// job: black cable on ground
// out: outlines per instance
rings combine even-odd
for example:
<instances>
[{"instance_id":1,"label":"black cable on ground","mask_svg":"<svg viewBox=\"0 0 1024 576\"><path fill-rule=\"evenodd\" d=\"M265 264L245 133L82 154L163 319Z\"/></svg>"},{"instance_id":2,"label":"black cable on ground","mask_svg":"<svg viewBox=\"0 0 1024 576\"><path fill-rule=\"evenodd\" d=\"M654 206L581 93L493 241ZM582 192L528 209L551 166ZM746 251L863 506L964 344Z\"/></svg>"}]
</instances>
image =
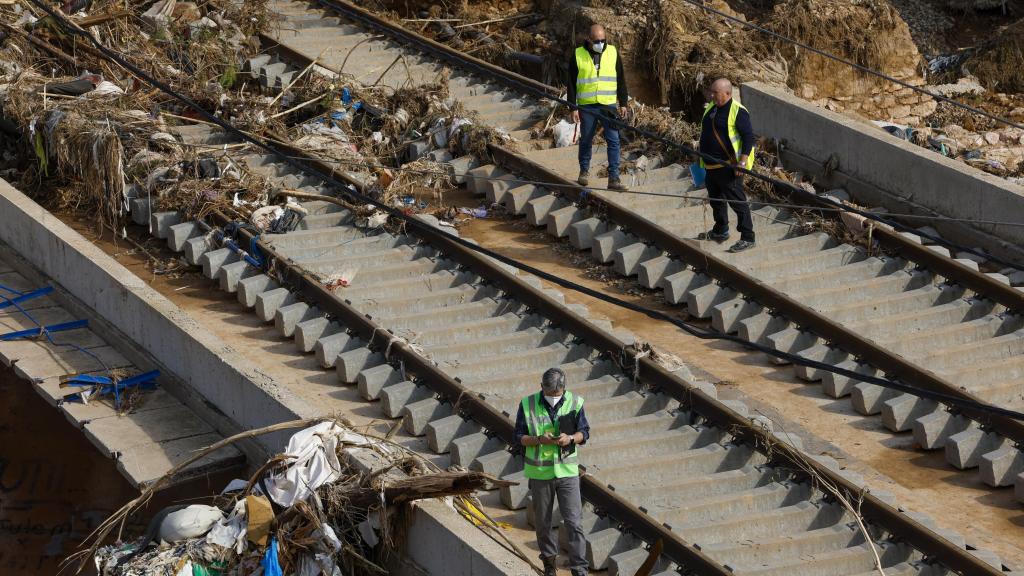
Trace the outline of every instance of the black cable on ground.
<instances>
[{"instance_id":1,"label":"black cable on ground","mask_svg":"<svg viewBox=\"0 0 1024 576\"><path fill-rule=\"evenodd\" d=\"M859 381L904 392L952 406L1024 421L1024 413L942 394L882 378L866 375L770 348L732 335L704 329L672 317L664 313L631 303L561 278L455 236L450 236L451 240L464 247L512 266L555 284L587 295L617 306L669 322L695 337L731 341L791 363L802 365L837 374ZM106 57L178 101L191 107L210 122L247 141L283 158L285 162L301 170L311 173L327 182L334 182L334 177L305 162L295 160L270 142L265 142L246 133L201 107L191 99L177 92L128 61L121 55L105 46L89 34L75 26L40 0L29 0L35 5L49 14L58 25L70 34L86 38ZM429 224L362 194L350 187L348 193L358 201L375 206L416 229L434 232L434 228Z\"/></svg>"},{"instance_id":2,"label":"black cable on ground","mask_svg":"<svg viewBox=\"0 0 1024 576\"><path fill-rule=\"evenodd\" d=\"M935 243L957 251L970 253L1006 267L1018 268L1019 264L1012 263L973 248L959 245L938 236L927 233L885 217L839 203L820 196L821 201L837 209L853 213L888 225L899 231L908 232L927 239ZM729 161L701 152L689 146L675 142L653 132L632 126L614 115L603 116L614 125L681 151L687 155L702 159L708 163L729 165ZM454 60L460 66L487 77L493 76L490 70L475 63L446 52L441 52L429 44L423 41L414 33L405 30L393 31L386 29L386 31L399 35L408 42L426 52L434 54L445 60ZM499 80L539 99L552 101L584 114L596 114L591 111L513 78L504 77ZM737 170L781 189L800 195L808 192L790 183L758 173L736 165ZM343 13L349 18L357 20L374 29L383 28L377 22L360 14L349 11L347 7L330 0L318 0L321 4Z\"/></svg>"}]
</instances>

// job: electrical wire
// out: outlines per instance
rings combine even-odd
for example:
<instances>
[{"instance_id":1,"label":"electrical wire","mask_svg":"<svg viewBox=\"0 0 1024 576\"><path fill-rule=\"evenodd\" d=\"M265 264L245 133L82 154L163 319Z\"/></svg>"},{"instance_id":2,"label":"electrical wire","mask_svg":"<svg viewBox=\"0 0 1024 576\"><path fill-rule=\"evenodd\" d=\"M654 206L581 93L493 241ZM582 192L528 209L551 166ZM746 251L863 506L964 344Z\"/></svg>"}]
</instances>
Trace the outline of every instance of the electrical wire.
<instances>
[{"instance_id":1,"label":"electrical wire","mask_svg":"<svg viewBox=\"0 0 1024 576\"><path fill-rule=\"evenodd\" d=\"M728 334L707 330L690 324L661 312L622 300L553 275L456 236L449 236L450 240L465 248L490 257L558 285L593 297L614 305L666 321L699 338L727 340L781 359L785 361L834 373L856 380L934 400L947 405L1024 421L1024 413L987 404L934 392L887 379L863 374L778 350ZM283 158L286 163L328 182L335 181L332 176L307 163L289 158L271 142L264 141L239 129L200 106L190 98L175 91L163 82L153 77L130 62L117 52L105 46L85 31L73 25L40 0L29 0L36 6L49 14L57 25L70 34L84 37L101 53L139 78L157 88L169 96L191 107L210 122L243 139ZM347 192L358 201L375 206L414 229L435 232L432 226L350 188Z\"/></svg>"}]
</instances>

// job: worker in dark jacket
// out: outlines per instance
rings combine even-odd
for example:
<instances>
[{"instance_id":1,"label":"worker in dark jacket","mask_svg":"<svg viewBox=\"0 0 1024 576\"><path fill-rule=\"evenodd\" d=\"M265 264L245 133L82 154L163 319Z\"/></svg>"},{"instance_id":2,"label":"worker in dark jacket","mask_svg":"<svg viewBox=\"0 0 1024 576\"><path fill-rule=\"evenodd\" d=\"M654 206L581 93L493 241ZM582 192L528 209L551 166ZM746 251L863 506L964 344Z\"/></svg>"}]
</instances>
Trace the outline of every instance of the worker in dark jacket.
<instances>
[{"instance_id":1,"label":"worker in dark jacket","mask_svg":"<svg viewBox=\"0 0 1024 576\"><path fill-rule=\"evenodd\" d=\"M523 398L517 412L515 431L517 445L522 448L524 460L524 474L528 480L532 499L535 529L545 576L555 576L558 545L557 528L553 521L553 505L557 498L561 517L568 533L567 546L572 576L586 576L588 569L585 535L582 526L582 510L577 446L585 444L590 436L590 428L584 410L582 397L566 390L566 375L560 368L551 368L542 375L540 390Z\"/></svg>"},{"instance_id":2,"label":"worker in dark jacket","mask_svg":"<svg viewBox=\"0 0 1024 576\"><path fill-rule=\"evenodd\" d=\"M699 164L706 169L706 185L712 208L714 223L713 229L699 234L698 239L725 242L729 237L728 209L730 204L738 219L737 228L741 238L729 248L729 252L739 252L755 246L755 236L750 208L743 187L743 173L736 168L741 167L751 170L754 162L755 141L749 113L744 106L732 99L732 84L728 79L722 78L715 81L711 88L712 102L707 105L704 111L699 147L701 153L720 160L720 162L705 162L702 157Z\"/></svg>"},{"instance_id":3,"label":"worker in dark jacket","mask_svg":"<svg viewBox=\"0 0 1024 576\"><path fill-rule=\"evenodd\" d=\"M580 168L578 183L582 186L589 185L589 171L592 153L592 144L599 123L603 125L608 157L608 188L615 190L625 190L619 175L620 147L618 127L611 120L625 117L628 95L621 58L616 47L607 43L604 27L595 23L590 29L589 36L581 46L577 47L572 58L567 86L567 100L579 106L573 113L573 121L581 124L578 155Z\"/></svg>"}]
</instances>

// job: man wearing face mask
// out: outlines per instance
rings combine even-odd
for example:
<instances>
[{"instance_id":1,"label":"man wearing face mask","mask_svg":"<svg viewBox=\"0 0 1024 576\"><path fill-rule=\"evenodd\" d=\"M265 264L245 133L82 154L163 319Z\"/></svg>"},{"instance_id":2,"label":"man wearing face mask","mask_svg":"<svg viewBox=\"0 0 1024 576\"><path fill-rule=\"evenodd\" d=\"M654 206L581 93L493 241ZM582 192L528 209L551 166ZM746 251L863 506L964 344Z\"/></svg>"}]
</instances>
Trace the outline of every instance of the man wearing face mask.
<instances>
[{"instance_id":1,"label":"man wearing face mask","mask_svg":"<svg viewBox=\"0 0 1024 576\"><path fill-rule=\"evenodd\" d=\"M592 143L599 123L603 125L608 157L608 188L615 190L625 190L619 175L620 146L618 127L610 120L625 117L628 95L621 58L616 47L607 43L604 27L596 23L590 28L589 35L583 45L576 48L570 67L570 73L567 85L567 100L578 105L572 114L574 122L581 123L578 155L580 168L578 183L582 186L589 185L589 170L592 154Z\"/></svg>"},{"instance_id":2,"label":"man wearing face mask","mask_svg":"<svg viewBox=\"0 0 1024 576\"><path fill-rule=\"evenodd\" d=\"M591 432L583 408L583 398L565 390L566 376L560 368L551 368L542 375L541 390L522 399L517 412L515 431L517 443L523 447L524 473L528 480L535 517L536 534L545 576L555 576L558 545L557 526L552 526L553 505L556 498L569 535L568 542L570 569L573 576L587 575L586 544L581 524L582 514L577 446L586 443Z\"/></svg>"}]
</instances>

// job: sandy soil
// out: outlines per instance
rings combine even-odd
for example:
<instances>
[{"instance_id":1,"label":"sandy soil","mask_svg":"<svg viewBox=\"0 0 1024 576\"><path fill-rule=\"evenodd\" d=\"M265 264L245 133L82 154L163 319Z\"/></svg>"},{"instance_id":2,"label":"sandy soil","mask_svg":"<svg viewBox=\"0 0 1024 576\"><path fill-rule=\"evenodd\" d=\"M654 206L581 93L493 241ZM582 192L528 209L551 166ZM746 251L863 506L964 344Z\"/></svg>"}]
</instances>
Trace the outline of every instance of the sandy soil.
<instances>
[{"instance_id":1,"label":"sandy soil","mask_svg":"<svg viewBox=\"0 0 1024 576\"><path fill-rule=\"evenodd\" d=\"M765 357L729 343L701 340L686 334L675 327L570 291L566 301L581 303L656 346L685 360L690 366L719 380L719 397L743 399L783 429L802 435L807 449L832 456L848 468L863 475L871 488L893 492L902 506L931 515L943 527L964 533L971 544L998 552L1008 566L1024 566L1024 516L1010 489L992 491L979 482L976 471L956 472L947 466L941 453L917 452L911 434L894 435L883 428L879 419L859 416L846 399L836 400L825 396L816 385L797 380L789 367L773 366ZM293 342L279 337L271 325L265 325L198 273L188 273L176 278L152 274L142 251L124 242L100 241L90 227L72 223L76 228L254 362L259 367L307 401L359 424L384 432L392 423L380 420L378 408L360 398L354 387L338 385L334 372L321 370L311 356L296 357ZM468 222L461 227L462 234L504 254L592 288L603 289L623 299L674 314L686 313L661 302L659 296L628 281L614 280L614 274L593 272L601 270L565 243L552 245L545 233L519 220L483 219ZM511 523L510 538L535 555L536 547L522 511L515 513L502 509L495 493L482 498L495 519ZM446 201L458 205L476 205L479 201L459 193L447 194ZM169 256L161 243L149 240L143 244L157 257ZM429 453L423 440L406 436L401 440L412 448ZM438 464L447 465L446 458L439 457Z\"/></svg>"}]
</instances>

